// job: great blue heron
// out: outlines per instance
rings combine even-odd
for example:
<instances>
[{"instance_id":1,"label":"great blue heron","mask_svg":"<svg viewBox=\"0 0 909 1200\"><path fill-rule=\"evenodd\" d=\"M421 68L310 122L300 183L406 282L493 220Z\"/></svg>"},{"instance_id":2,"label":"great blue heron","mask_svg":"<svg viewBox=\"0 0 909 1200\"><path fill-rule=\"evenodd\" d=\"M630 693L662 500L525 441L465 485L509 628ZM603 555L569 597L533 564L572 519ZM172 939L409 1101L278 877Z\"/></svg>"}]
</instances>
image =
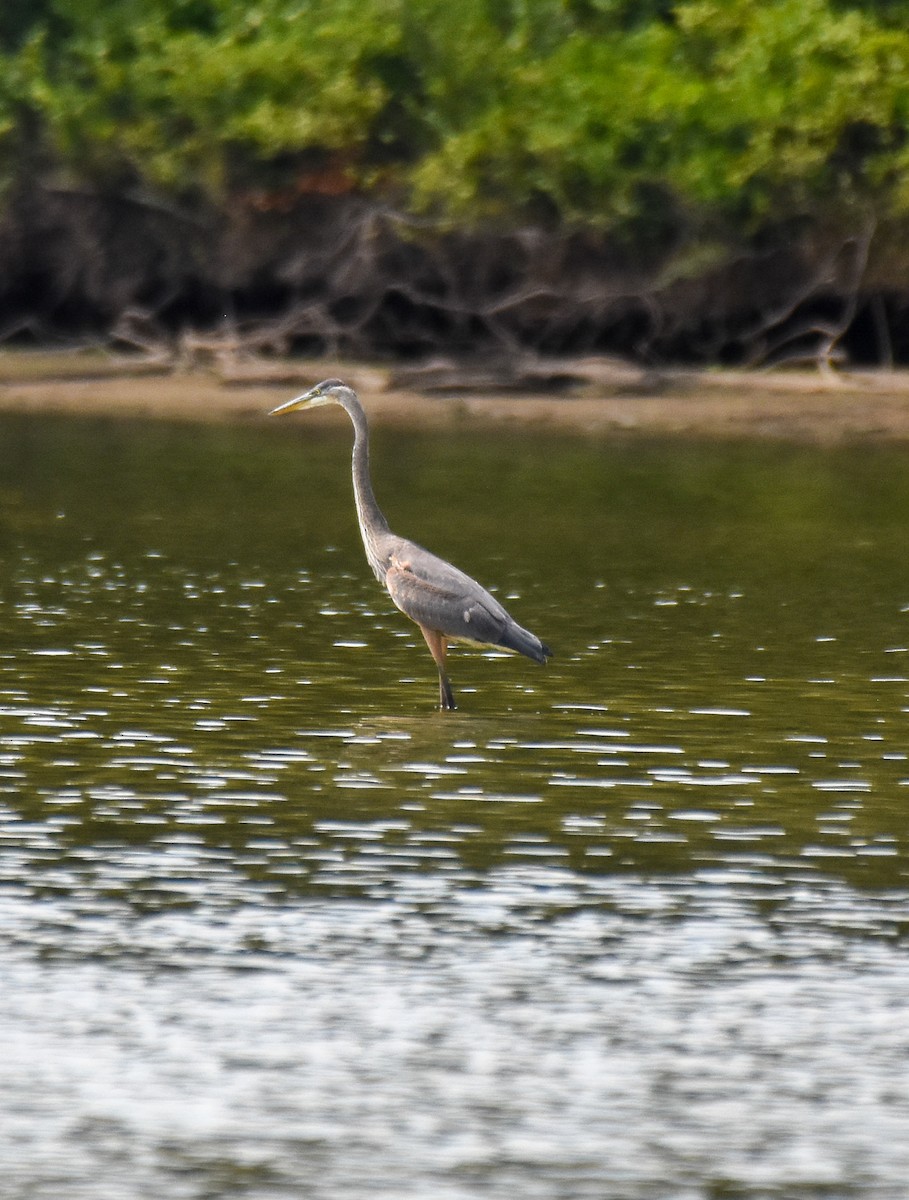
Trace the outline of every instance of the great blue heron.
<instances>
[{"instance_id":1,"label":"great blue heron","mask_svg":"<svg viewBox=\"0 0 909 1200\"><path fill-rule=\"evenodd\" d=\"M375 498L370 478L367 418L355 391L336 379L327 379L301 395L273 409L270 416L333 403L341 406L351 419L355 433L352 461L353 488L360 530L368 561L379 582L385 585L395 605L419 626L439 671L440 709L455 709L455 701L445 668L448 641L461 641L493 646L520 653L543 665L552 651L533 634L516 623L490 593L460 570L411 541L393 534Z\"/></svg>"}]
</instances>

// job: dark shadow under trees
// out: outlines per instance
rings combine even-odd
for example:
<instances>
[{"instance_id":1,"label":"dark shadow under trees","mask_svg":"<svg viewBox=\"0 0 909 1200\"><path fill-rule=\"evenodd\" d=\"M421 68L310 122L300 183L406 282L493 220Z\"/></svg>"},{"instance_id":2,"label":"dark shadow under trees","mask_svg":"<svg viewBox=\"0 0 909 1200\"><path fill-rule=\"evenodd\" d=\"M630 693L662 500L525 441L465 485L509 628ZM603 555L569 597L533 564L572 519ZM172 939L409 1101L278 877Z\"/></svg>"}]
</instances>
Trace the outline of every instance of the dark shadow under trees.
<instances>
[{"instance_id":1,"label":"dark shadow under trees","mask_svg":"<svg viewBox=\"0 0 909 1200\"><path fill-rule=\"evenodd\" d=\"M131 196L37 188L9 203L0 229L0 254L6 267L0 283L0 336L6 342L53 339L100 340L175 359L191 354L314 354L389 360L482 362L486 374L505 379L527 359L616 355L647 367L677 363L762 366L786 362L812 363L826 368L840 360L889 366L907 361L909 349L904 316L909 295L868 282L876 227L869 221L852 236L823 237L818 231L781 229L752 246L716 246L709 255L689 253L683 239L643 265L628 248L590 232L525 227L511 232L457 232L399 214L356 195L302 197L287 211L263 211L249 204L225 211L184 211Z\"/></svg>"}]
</instances>

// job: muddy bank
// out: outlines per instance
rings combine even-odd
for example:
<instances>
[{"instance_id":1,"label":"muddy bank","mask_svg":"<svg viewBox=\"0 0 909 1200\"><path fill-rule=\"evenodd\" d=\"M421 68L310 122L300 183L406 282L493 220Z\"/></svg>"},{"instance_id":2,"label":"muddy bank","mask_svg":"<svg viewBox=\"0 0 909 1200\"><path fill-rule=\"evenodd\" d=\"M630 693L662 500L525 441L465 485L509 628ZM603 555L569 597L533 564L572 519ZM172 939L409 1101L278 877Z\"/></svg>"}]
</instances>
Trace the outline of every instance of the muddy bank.
<instances>
[{"instance_id":1,"label":"muddy bank","mask_svg":"<svg viewBox=\"0 0 909 1200\"><path fill-rule=\"evenodd\" d=\"M581 362L573 374L559 373L559 382L531 380L501 391L466 379L464 385L386 368L318 361L276 363L218 372L207 370L174 371L170 366L122 361L105 356L26 354L0 353L0 410L191 421L264 421L270 408L328 375L339 375L358 389L374 423L441 429L472 425L523 427L598 436L611 434L773 438L829 443L853 439L909 440L909 372L860 372L827 376L814 373L673 372L650 378L630 368L593 369ZM335 422L338 414L323 409L308 416L308 421Z\"/></svg>"}]
</instances>

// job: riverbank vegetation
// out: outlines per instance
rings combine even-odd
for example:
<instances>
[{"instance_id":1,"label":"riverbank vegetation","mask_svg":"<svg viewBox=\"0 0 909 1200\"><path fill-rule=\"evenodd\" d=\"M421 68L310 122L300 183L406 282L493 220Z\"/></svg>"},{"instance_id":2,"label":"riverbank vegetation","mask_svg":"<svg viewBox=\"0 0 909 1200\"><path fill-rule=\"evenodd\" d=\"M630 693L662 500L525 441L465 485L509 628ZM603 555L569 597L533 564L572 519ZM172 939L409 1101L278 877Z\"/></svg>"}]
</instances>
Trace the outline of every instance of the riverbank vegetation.
<instances>
[{"instance_id":1,"label":"riverbank vegetation","mask_svg":"<svg viewBox=\"0 0 909 1200\"><path fill-rule=\"evenodd\" d=\"M228 0L15 0L0 10L1 333L13 338L55 332L110 334L132 345L409 356L621 353L644 362L834 362L838 356L889 365L909 359L909 0L533 0L265 0L257 5Z\"/></svg>"}]
</instances>

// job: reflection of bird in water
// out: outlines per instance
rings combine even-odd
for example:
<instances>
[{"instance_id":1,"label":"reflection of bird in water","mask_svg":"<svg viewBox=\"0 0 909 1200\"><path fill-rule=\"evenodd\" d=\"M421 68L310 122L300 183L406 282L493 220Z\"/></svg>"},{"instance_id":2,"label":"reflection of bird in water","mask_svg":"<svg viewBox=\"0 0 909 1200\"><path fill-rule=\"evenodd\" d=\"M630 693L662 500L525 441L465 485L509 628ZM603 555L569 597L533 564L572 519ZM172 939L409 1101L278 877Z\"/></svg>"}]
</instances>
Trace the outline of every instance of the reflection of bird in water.
<instances>
[{"instance_id":1,"label":"reflection of bird in water","mask_svg":"<svg viewBox=\"0 0 909 1200\"><path fill-rule=\"evenodd\" d=\"M418 625L438 667L441 709L455 709L454 696L444 668L448 641L462 641L494 646L519 653L543 664L552 651L533 634L516 623L498 601L468 575L409 540L393 534L374 497L369 471L367 418L355 392L336 379L328 379L302 395L273 409L273 415L333 403L344 408L353 423L355 434L352 464L353 485L359 524L367 558L378 580L384 584L396 606Z\"/></svg>"}]
</instances>

